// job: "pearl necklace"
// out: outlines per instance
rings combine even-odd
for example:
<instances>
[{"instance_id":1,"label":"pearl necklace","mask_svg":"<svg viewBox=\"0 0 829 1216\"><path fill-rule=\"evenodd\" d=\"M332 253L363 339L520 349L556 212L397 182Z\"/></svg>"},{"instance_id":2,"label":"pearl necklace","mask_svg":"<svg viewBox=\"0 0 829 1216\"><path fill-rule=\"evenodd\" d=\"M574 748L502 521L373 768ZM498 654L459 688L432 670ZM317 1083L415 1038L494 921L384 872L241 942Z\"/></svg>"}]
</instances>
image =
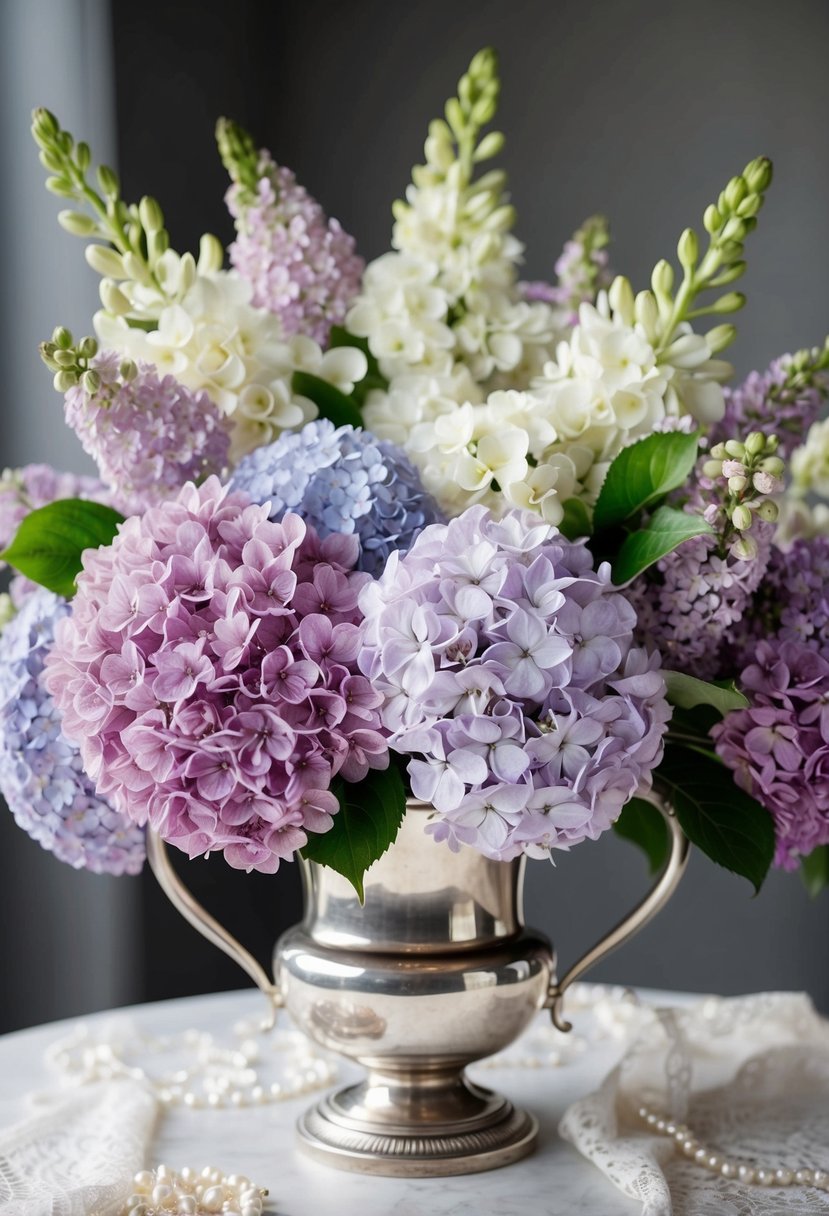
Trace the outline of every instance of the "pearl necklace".
<instances>
[{"instance_id":1,"label":"pearl necklace","mask_svg":"<svg viewBox=\"0 0 829 1216\"><path fill-rule=\"evenodd\" d=\"M122 1216L202 1216L221 1212L225 1216L262 1216L263 1200L269 1191L257 1188L246 1177L239 1175L225 1175L216 1168L206 1167L199 1173L186 1167L176 1174L163 1164L153 1171L143 1170L133 1177L134 1192L127 1201Z\"/></svg>"},{"instance_id":2,"label":"pearl necklace","mask_svg":"<svg viewBox=\"0 0 829 1216\"><path fill-rule=\"evenodd\" d=\"M642 1105L638 1112L640 1118L651 1131L673 1139L678 1150L697 1164L726 1179L767 1187L785 1187L795 1185L812 1187L829 1192L829 1172L819 1168L803 1168L795 1170L786 1167L770 1165L760 1166L754 1163L738 1160L718 1153L700 1141L686 1125L671 1121L661 1113Z\"/></svg>"},{"instance_id":3,"label":"pearl necklace","mask_svg":"<svg viewBox=\"0 0 829 1216\"><path fill-rule=\"evenodd\" d=\"M315 1053L311 1042L299 1031L281 1030L266 1037L267 1051L263 1051L261 1040L253 1037L259 1027L245 1021L233 1027L237 1042L231 1046L221 1045L211 1033L191 1029L172 1035L150 1036L136 1031L134 1027L109 1029L101 1038L82 1025L46 1049L46 1062L76 1086L123 1077L141 1081L149 1086L162 1106L195 1109L243 1108L290 1100L332 1085L337 1073L333 1064ZM270 1054L287 1056L288 1062L279 1079L268 1082L261 1074ZM164 1057L179 1057L178 1067L158 1069L135 1062L144 1057Z\"/></svg>"}]
</instances>

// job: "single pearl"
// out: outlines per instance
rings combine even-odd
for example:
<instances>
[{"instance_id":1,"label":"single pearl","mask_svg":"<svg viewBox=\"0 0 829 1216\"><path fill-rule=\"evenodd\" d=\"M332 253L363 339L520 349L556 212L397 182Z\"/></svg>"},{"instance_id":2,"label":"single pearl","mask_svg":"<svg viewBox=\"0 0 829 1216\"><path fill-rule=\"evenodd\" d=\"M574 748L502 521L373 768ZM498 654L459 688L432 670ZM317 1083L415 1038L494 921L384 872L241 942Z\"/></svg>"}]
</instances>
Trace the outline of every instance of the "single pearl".
<instances>
[{"instance_id":1,"label":"single pearl","mask_svg":"<svg viewBox=\"0 0 829 1216\"><path fill-rule=\"evenodd\" d=\"M755 1182L755 1170L753 1166L740 1164L737 1172L739 1181L749 1184Z\"/></svg>"},{"instance_id":2,"label":"single pearl","mask_svg":"<svg viewBox=\"0 0 829 1216\"><path fill-rule=\"evenodd\" d=\"M241 1211L241 1216L261 1216L262 1212L261 1202L256 1204L250 1204L243 1207Z\"/></svg>"},{"instance_id":3,"label":"single pearl","mask_svg":"<svg viewBox=\"0 0 829 1216\"><path fill-rule=\"evenodd\" d=\"M788 1186L792 1184L794 1177L793 1171L784 1167L780 1167L775 1170L775 1181L778 1186Z\"/></svg>"},{"instance_id":4,"label":"single pearl","mask_svg":"<svg viewBox=\"0 0 829 1216\"><path fill-rule=\"evenodd\" d=\"M724 1160L720 1167L720 1172L723 1177L729 1179L736 1177L737 1173L737 1167L732 1161Z\"/></svg>"},{"instance_id":5,"label":"single pearl","mask_svg":"<svg viewBox=\"0 0 829 1216\"><path fill-rule=\"evenodd\" d=\"M212 1185L204 1194L201 1201L204 1209L209 1212L221 1212L222 1207L226 1197L224 1188L218 1185Z\"/></svg>"},{"instance_id":6,"label":"single pearl","mask_svg":"<svg viewBox=\"0 0 829 1216\"><path fill-rule=\"evenodd\" d=\"M706 1161L705 1163L707 1168L715 1172L719 1172L722 1164L722 1157L715 1153L711 1153L706 1157Z\"/></svg>"},{"instance_id":7,"label":"single pearl","mask_svg":"<svg viewBox=\"0 0 829 1216\"><path fill-rule=\"evenodd\" d=\"M815 1169L813 1172L813 1185L820 1189L829 1189L829 1173L821 1169Z\"/></svg>"},{"instance_id":8,"label":"single pearl","mask_svg":"<svg viewBox=\"0 0 829 1216\"><path fill-rule=\"evenodd\" d=\"M774 1185L775 1178L774 1175L774 1171L766 1168L759 1168L756 1172L756 1180L759 1185L768 1187Z\"/></svg>"},{"instance_id":9,"label":"single pearl","mask_svg":"<svg viewBox=\"0 0 829 1216\"><path fill-rule=\"evenodd\" d=\"M795 1181L800 1185L804 1185L808 1186L813 1185L814 1180L813 1171L809 1168L800 1168L795 1173Z\"/></svg>"},{"instance_id":10,"label":"single pearl","mask_svg":"<svg viewBox=\"0 0 829 1216\"><path fill-rule=\"evenodd\" d=\"M207 1102L209 1108L219 1108L224 1104L222 1096L218 1093L213 1092L208 1095Z\"/></svg>"},{"instance_id":11,"label":"single pearl","mask_svg":"<svg viewBox=\"0 0 829 1216\"><path fill-rule=\"evenodd\" d=\"M197 1176L196 1171L189 1167L184 1167L180 1172L179 1177L182 1184L188 1186L194 1182Z\"/></svg>"},{"instance_id":12,"label":"single pearl","mask_svg":"<svg viewBox=\"0 0 829 1216\"><path fill-rule=\"evenodd\" d=\"M669 1136L675 1136L677 1129L677 1125L671 1122L665 1124L663 1129L664 1133Z\"/></svg>"},{"instance_id":13,"label":"single pearl","mask_svg":"<svg viewBox=\"0 0 829 1216\"><path fill-rule=\"evenodd\" d=\"M663 1134L666 1132L666 1123L664 1119L658 1118L654 1125L655 1129L658 1133Z\"/></svg>"},{"instance_id":14,"label":"single pearl","mask_svg":"<svg viewBox=\"0 0 829 1216\"><path fill-rule=\"evenodd\" d=\"M133 1181L137 1189L150 1191L155 1181L155 1176L151 1171L143 1170L135 1174Z\"/></svg>"},{"instance_id":15,"label":"single pearl","mask_svg":"<svg viewBox=\"0 0 829 1216\"><path fill-rule=\"evenodd\" d=\"M708 1160L708 1151L704 1146L700 1146L694 1154L694 1161L700 1165L706 1165Z\"/></svg>"},{"instance_id":16,"label":"single pearl","mask_svg":"<svg viewBox=\"0 0 829 1216\"><path fill-rule=\"evenodd\" d=\"M689 1157L694 1157L700 1146L697 1140L691 1137L682 1142L682 1150L685 1155Z\"/></svg>"},{"instance_id":17,"label":"single pearl","mask_svg":"<svg viewBox=\"0 0 829 1216\"><path fill-rule=\"evenodd\" d=\"M151 1195L152 1200L155 1205L163 1207L167 1206L170 1199L174 1197L173 1192L170 1186L163 1183L158 1183L153 1189Z\"/></svg>"},{"instance_id":18,"label":"single pearl","mask_svg":"<svg viewBox=\"0 0 829 1216\"><path fill-rule=\"evenodd\" d=\"M181 1216L194 1216L197 1212L197 1206L195 1198L191 1195L181 1195L178 1201L178 1211Z\"/></svg>"}]
</instances>

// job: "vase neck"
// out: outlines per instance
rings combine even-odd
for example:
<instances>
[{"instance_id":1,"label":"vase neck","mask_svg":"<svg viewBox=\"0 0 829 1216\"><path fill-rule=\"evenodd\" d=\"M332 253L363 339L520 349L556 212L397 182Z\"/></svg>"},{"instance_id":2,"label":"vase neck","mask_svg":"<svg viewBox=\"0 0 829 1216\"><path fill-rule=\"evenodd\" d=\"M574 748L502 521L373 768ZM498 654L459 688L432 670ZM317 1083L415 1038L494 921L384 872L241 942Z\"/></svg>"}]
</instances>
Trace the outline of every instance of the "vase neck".
<instances>
[{"instance_id":1,"label":"vase neck","mask_svg":"<svg viewBox=\"0 0 829 1216\"><path fill-rule=\"evenodd\" d=\"M305 930L314 941L331 947L380 952L454 952L469 948L479 949L520 932L523 926L523 858L508 862L495 861L466 846L453 853L445 843L438 843L424 830L434 812L430 806L410 800L396 842L366 873L364 881L365 901L362 907L351 884L335 871L315 863L302 863L306 892Z\"/></svg>"}]
</instances>

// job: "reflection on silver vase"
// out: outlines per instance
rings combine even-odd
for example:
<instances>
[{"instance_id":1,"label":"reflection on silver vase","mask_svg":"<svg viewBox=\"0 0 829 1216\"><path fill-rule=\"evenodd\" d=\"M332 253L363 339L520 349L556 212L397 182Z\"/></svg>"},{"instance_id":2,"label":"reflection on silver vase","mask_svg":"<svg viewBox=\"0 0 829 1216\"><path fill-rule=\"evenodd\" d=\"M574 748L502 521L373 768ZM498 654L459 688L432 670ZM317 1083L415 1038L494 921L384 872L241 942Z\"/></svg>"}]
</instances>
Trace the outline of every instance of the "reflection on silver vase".
<instances>
[{"instance_id":1,"label":"reflection on silver vase","mask_svg":"<svg viewBox=\"0 0 829 1216\"><path fill-rule=\"evenodd\" d=\"M557 982L553 949L545 937L524 927L522 901L524 861L496 862L467 847L454 854L424 832L432 808L411 801L395 844L366 872L364 906L347 880L328 868L304 861L305 916L277 942L273 985L257 962L190 896L173 871L163 845L152 833L147 851L159 882L185 917L244 967L262 988L315 1041L360 1063L367 1071L366 1080L331 1094L299 1118L300 1146L313 1156L339 1168L395 1176L436 1176L481 1171L512 1162L532 1151L539 1128L535 1119L500 1096L467 1080L465 1067L506 1047L522 1033L539 1009L550 1007L555 1023L565 1029L560 1007L565 989L585 969L636 932L670 898L687 862L687 843L668 809L663 810L671 835L671 854L663 873L640 906Z\"/></svg>"}]
</instances>

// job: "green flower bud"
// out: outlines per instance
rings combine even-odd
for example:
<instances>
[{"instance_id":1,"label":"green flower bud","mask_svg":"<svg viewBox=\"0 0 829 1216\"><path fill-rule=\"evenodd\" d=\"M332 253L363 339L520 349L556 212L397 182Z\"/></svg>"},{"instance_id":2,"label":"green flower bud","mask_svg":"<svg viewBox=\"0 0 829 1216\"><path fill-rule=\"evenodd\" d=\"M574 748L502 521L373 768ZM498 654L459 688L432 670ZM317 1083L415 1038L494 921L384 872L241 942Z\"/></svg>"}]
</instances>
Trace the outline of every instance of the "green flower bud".
<instances>
[{"instance_id":1,"label":"green flower bud","mask_svg":"<svg viewBox=\"0 0 829 1216\"><path fill-rule=\"evenodd\" d=\"M711 204L706 208L703 218L703 224L707 232L712 235L716 234L722 226L723 221L719 211L715 204Z\"/></svg>"},{"instance_id":2,"label":"green flower bud","mask_svg":"<svg viewBox=\"0 0 829 1216\"><path fill-rule=\"evenodd\" d=\"M70 331L65 327L58 326L53 332L52 341L58 349L67 350L73 347L73 337Z\"/></svg>"},{"instance_id":3,"label":"green flower bud","mask_svg":"<svg viewBox=\"0 0 829 1216\"><path fill-rule=\"evenodd\" d=\"M656 301L653 294L649 291L642 291L636 294L634 305L634 315L637 322L643 329L649 340L655 341L658 329L659 313Z\"/></svg>"},{"instance_id":4,"label":"green flower bud","mask_svg":"<svg viewBox=\"0 0 829 1216\"><path fill-rule=\"evenodd\" d=\"M770 499L766 499L756 508L758 516L763 520L770 523L776 523L779 517L779 507L777 503Z\"/></svg>"},{"instance_id":5,"label":"green flower bud","mask_svg":"<svg viewBox=\"0 0 829 1216\"><path fill-rule=\"evenodd\" d=\"M750 195L741 202L736 210L736 214L742 218L752 218L757 216L763 204L763 196L759 194Z\"/></svg>"},{"instance_id":6,"label":"green flower bud","mask_svg":"<svg viewBox=\"0 0 829 1216\"><path fill-rule=\"evenodd\" d=\"M739 504L734 507L731 517L733 525L738 531L743 532L750 530L753 522L752 512L746 504Z\"/></svg>"},{"instance_id":7,"label":"green flower bud","mask_svg":"<svg viewBox=\"0 0 829 1216\"><path fill-rule=\"evenodd\" d=\"M746 197L748 193L748 188L745 178L738 176L730 180L724 192L730 211L734 211Z\"/></svg>"},{"instance_id":8,"label":"green flower bud","mask_svg":"<svg viewBox=\"0 0 829 1216\"><path fill-rule=\"evenodd\" d=\"M465 130L465 119L461 105L457 98L454 97L447 100L445 107L445 114L446 120L453 133L456 137L460 136Z\"/></svg>"},{"instance_id":9,"label":"green flower bud","mask_svg":"<svg viewBox=\"0 0 829 1216\"><path fill-rule=\"evenodd\" d=\"M710 454L713 458L723 460L728 454L725 443L718 443L712 447Z\"/></svg>"},{"instance_id":10,"label":"green flower bud","mask_svg":"<svg viewBox=\"0 0 829 1216\"><path fill-rule=\"evenodd\" d=\"M58 371L54 377L53 382L55 389L60 393L64 393L78 384L78 374L74 371L65 369Z\"/></svg>"},{"instance_id":11,"label":"green flower bud","mask_svg":"<svg viewBox=\"0 0 829 1216\"><path fill-rule=\"evenodd\" d=\"M737 495L742 494L748 486L748 477L741 475L735 475L728 478L728 488L730 493Z\"/></svg>"},{"instance_id":12,"label":"green flower bud","mask_svg":"<svg viewBox=\"0 0 829 1216\"><path fill-rule=\"evenodd\" d=\"M736 327L731 324L724 324L713 328L706 333L705 337L712 354L717 354L726 348L735 340L737 333Z\"/></svg>"},{"instance_id":13,"label":"green flower bud","mask_svg":"<svg viewBox=\"0 0 829 1216\"><path fill-rule=\"evenodd\" d=\"M713 480L717 479L722 476L723 460L709 459L704 462L702 466L702 472L704 476Z\"/></svg>"},{"instance_id":14,"label":"green flower bud","mask_svg":"<svg viewBox=\"0 0 829 1216\"><path fill-rule=\"evenodd\" d=\"M693 229L687 228L682 233L677 244L677 255L681 265L688 271L696 265L699 254L699 244L697 235Z\"/></svg>"},{"instance_id":15,"label":"green flower bud","mask_svg":"<svg viewBox=\"0 0 829 1216\"><path fill-rule=\"evenodd\" d=\"M98 231L98 225L92 217L72 210L64 210L58 213L58 222L63 229L72 235L84 237L95 235Z\"/></svg>"},{"instance_id":16,"label":"green flower bud","mask_svg":"<svg viewBox=\"0 0 829 1216\"><path fill-rule=\"evenodd\" d=\"M748 221L735 216L733 216L727 220L720 236L723 241L744 241L749 230L748 225Z\"/></svg>"},{"instance_id":17,"label":"green flower bud","mask_svg":"<svg viewBox=\"0 0 829 1216\"><path fill-rule=\"evenodd\" d=\"M68 350L58 349L54 351L52 358L53 362L58 369L70 368L74 367L77 361L77 356L73 350Z\"/></svg>"},{"instance_id":18,"label":"green flower bud","mask_svg":"<svg viewBox=\"0 0 829 1216\"><path fill-rule=\"evenodd\" d=\"M748 434L745 441L745 451L749 457L757 457L765 450L766 444L766 437L762 432L754 431Z\"/></svg>"},{"instance_id":19,"label":"green flower bud","mask_svg":"<svg viewBox=\"0 0 829 1216\"><path fill-rule=\"evenodd\" d=\"M714 287L725 286L737 280L744 274L747 264L745 261L737 261L728 266L718 274L711 280L709 286Z\"/></svg>"},{"instance_id":20,"label":"green flower bud","mask_svg":"<svg viewBox=\"0 0 829 1216\"><path fill-rule=\"evenodd\" d=\"M81 174L85 176L91 161L91 151L88 144L84 142L80 142L76 145L75 152L75 157L77 166Z\"/></svg>"},{"instance_id":21,"label":"green flower bud","mask_svg":"<svg viewBox=\"0 0 829 1216\"><path fill-rule=\"evenodd\" d=\"M62 174L64 167L64 162L63 158L53 151L47 148L43 148L39 153L39 159L41 164L51 173Z\"/></svg>"},{"instance_id":22,"label":"green flower bud","mask_svg":"<svg viewBox=\"0 0 829 1216\"><path fill-rule=\"evenodd\" d=\"M119 365L119 376L126 384L132 381L137 377L138 371L138 367L134 361L125 358Z\"/></svg>"},{"instance_id":23,"label":"green flower bud","mask_svg":"<svg viewBox=\"0 0 829 1216\"><path fill-rule=\"evenodd\" d=\"M93 369L89 369L81 375L81 384L85 392L91 396L99 391L101 384L101 378L99 373Z\"/></svg>"},{"instance_id":24,"label":"green flower bud","mask_svg":"<svg viewBox=\"0 0 829 1216\"><path fill-rule=\"evenodd\" d=\"M54 358L58 350L53 343L43 341L38 345L38 352L42 360L50 370L55 371L59 370L59 365Z\"/></svg>"},{"instance_id":25,"label":"green flower bud","mask_svg":"<svg viewBox=\"0 0 829 1216\"><path fill-rule=\"evenodd\" d=\"M105 165L100 165L97 170L97 177L100 188L104 195L111 199L117 198L120 192L120 186L118 176L113 169Z\"/></svg>"},{"instance_id":26,"label":"green flower bud","mask_svg":"<svg viewBox=\"0 0 829 1216\"><path fill-rule=\"evenodd\" d=\"M140 221L147 233L155 233L164 228L164 217L160 206L156 200L149 196L143 196L138 206Z\"/></svg>"},{"instance_id":27,"label":"green flower bud","mask_svg":"<svg viewBox=\"0 0 829 1216\"><path fill-rule=\"evenodd\" d=\"M75 198L75 190L69 180L63 177L57 176L51 176L46 179L45 185L48 191L58 196L73 199Z\"/></svg>"},{"instance_id":28,"label":"green flower bud","mask_svg":"<svg viewBox=\"0 0 829 1216\"><path fill-rule=\"evenodd\" d=\"M148 268L143 258L132 252L128 252L123 255L123 261L124 269L128 278L147 286L151 285L152 279Z\"/></svg>"},{"instance_id":29,"label":"green flower bud","mask_svg":"<svg viewBox=\"0 0 829 1216\"><path fill-rule=\"evenodd\" d=\"M724 295L710 306L708 311L715 314L725 314L735 312L743 308L746 302L746 298L744 294L737 292L731 292Z\"/></svg>"},{"instance_id":30,"label":"green flower bud","mask_svg":"<svg viewBox=\"0 0 829 1216\"><path fill-rule=\"evenodd\" d=\"M617 276L613 281L608 292L608 299L613 310L620 316L624 323L629 324L634 320L634 293L629 280L623 276Z\"/></svg>"},{"instance_id":31,"label":"green flower bud","mask_svg":"<svg viewBox=\"0 0 829 1216\"><path fill-rule=\"evenodd\" d=\"M60 130L59 122L53 113L44 107L38 107L32 111L32 129L36 139L52 141Z\"/></svg>"},{"instance_id":32,"label":"green flower bud","mask_svg":"<svg viewBox=\"0 0 829 1216\"><path fill-rule=\"evenodd\" d=\"M122 256L115 250L108 246L97 244L92 244L87 246L84 252L87 263L98 274L113 279L123 279L127 277Z\"/></svg>"},{"instance_id":33,"label":"green flower bud","mask_svg":"<svg viewBox=\"0 0 829 1216\"><path fill-rule=\"evenodd\" d=\"M783 460L776 456L771 456L765 458L760 464L760 469L765 472L776 478L781 478L785 471L785 464Z\"/></svg>"},{"instance_id":34,"label":"green flower bud","mask_svg":"<svg viewBox=\"0 0 829 1216\"><path fill-rule=\"evenodd\" d=\"M98 352L98 342L93 336L85 336L78 345L78 354L82 359L87 360L93 359Z\"/></svg>"},{"instance_id":35,"label":"green flower bud","mask_svg":"<svg viewBox=\"0 0 829 1216\"><path fill-rule=\"evenodd\" d=\"M103 278L99 286L99 295L106 311L115 316L126 315L131 311L131 303L124 294L111 279Z\"/></svg>"},{"instance_id":36,"label":"green flower bud","mask_svg":"<svg viewBox=\"0 0 829 1216\"><path fill-rule=\"evenodd\" d=\"M757 541L750 536L743 535L737 539L732 547L731 551L736 558L743 560L752 560L757 557L758 549Z\"/></svg>"},{"instance_id":37,"label":"green flower bud","mask_svg":"<svg viewBox=\"0 0 829 1216\"><path fill-rule=\"evenodd\" d=\"M654 291L657 296L664 296L669 295L672 289L674 280L674 272L669 262L663 259L658 262L654 268L651 278L651 284Z\"/></svg>"},{"instance_id":38,"label":"green flower bud","mask_svg":"<svg viewBox=\"0 0 829 1216\"><path fill-rule=\"evenodd\" d=\"M224 259L224 249L219 239L212 234L206 233L200 238L198 262L197 266L199 273L211 273L221 269Z\"/></svg>"},{"instance_id":39,"label":"green flower bud","mask_svg":"<svg viewBox=\"0 0 829 1216\"><path fill-rule=\"evenodd\" d=\"M492 131L487 134L479 144L474 154L473 158L475 162L480 162L497 156L502 151L505 141L503 133L496 131Z\"/></svg>"},{"instance_id":40,"label":"green flower bud","mask_svg":"<svg viewBox=\"0 0 829 1216\"><path fill-rule=\"evenodd\" d=\"M745 451L744 444L737 440L732 439L725 442L725 448L727 455L735 459L743 461L745 455Z\"/></svg>"},{"instance_id":41,"label":"green flower bud","mask_svg":"<svg viewBox=\"0 0 829 1216\"><path fill-rule=\"evenodd\" d=\"M148 256L151 265L154 265L158 260L166 252L170 245L169 236L166 230L162 230L149 234L147 241L148 249Z\"/></svg>"},{"instance_id":42,"label":"green flower bud","mask_svg":"<svg viewBox=\"0 0 829 1216\"><path fill-rule=\"evenodd\" d=\"M760 194L766 191L771 183L773 174L772 162L767 157L760 157L752 161L745 169L743 173L750 194Z\"/></svg>"},{"instance_id":43,"label":"green flower bud","mask_svg":"<svg viewBox=\"0 0 829 1216\"><path fill-rule=\"evenodd\" d=\"M779 446L779 438L775 433L766 437L766 451L770 453L776 452Z\"/></svg>"},{"instance_id":44,"label":"green flower bud","mask_svg":"<svg viewBox=\"0 0 829 1216\"><path fill-rule=\"evenodd\" d=\"M471 116L472 121L479 127L487 125L494 117L497 110L497 98L484 96L472 107Z\"/></svg>"},{"instance_id":45,"label":"green flower bud","mask_svg":"<svg viewBox=\"0 0 829 1216\"><path fill-rule=\"evenodd\" d=\"M731 264L741 259L744 251L742 241L729 239L722 242L719 246L719 252L724 264Z\"/></svg>"}]
</instances>

